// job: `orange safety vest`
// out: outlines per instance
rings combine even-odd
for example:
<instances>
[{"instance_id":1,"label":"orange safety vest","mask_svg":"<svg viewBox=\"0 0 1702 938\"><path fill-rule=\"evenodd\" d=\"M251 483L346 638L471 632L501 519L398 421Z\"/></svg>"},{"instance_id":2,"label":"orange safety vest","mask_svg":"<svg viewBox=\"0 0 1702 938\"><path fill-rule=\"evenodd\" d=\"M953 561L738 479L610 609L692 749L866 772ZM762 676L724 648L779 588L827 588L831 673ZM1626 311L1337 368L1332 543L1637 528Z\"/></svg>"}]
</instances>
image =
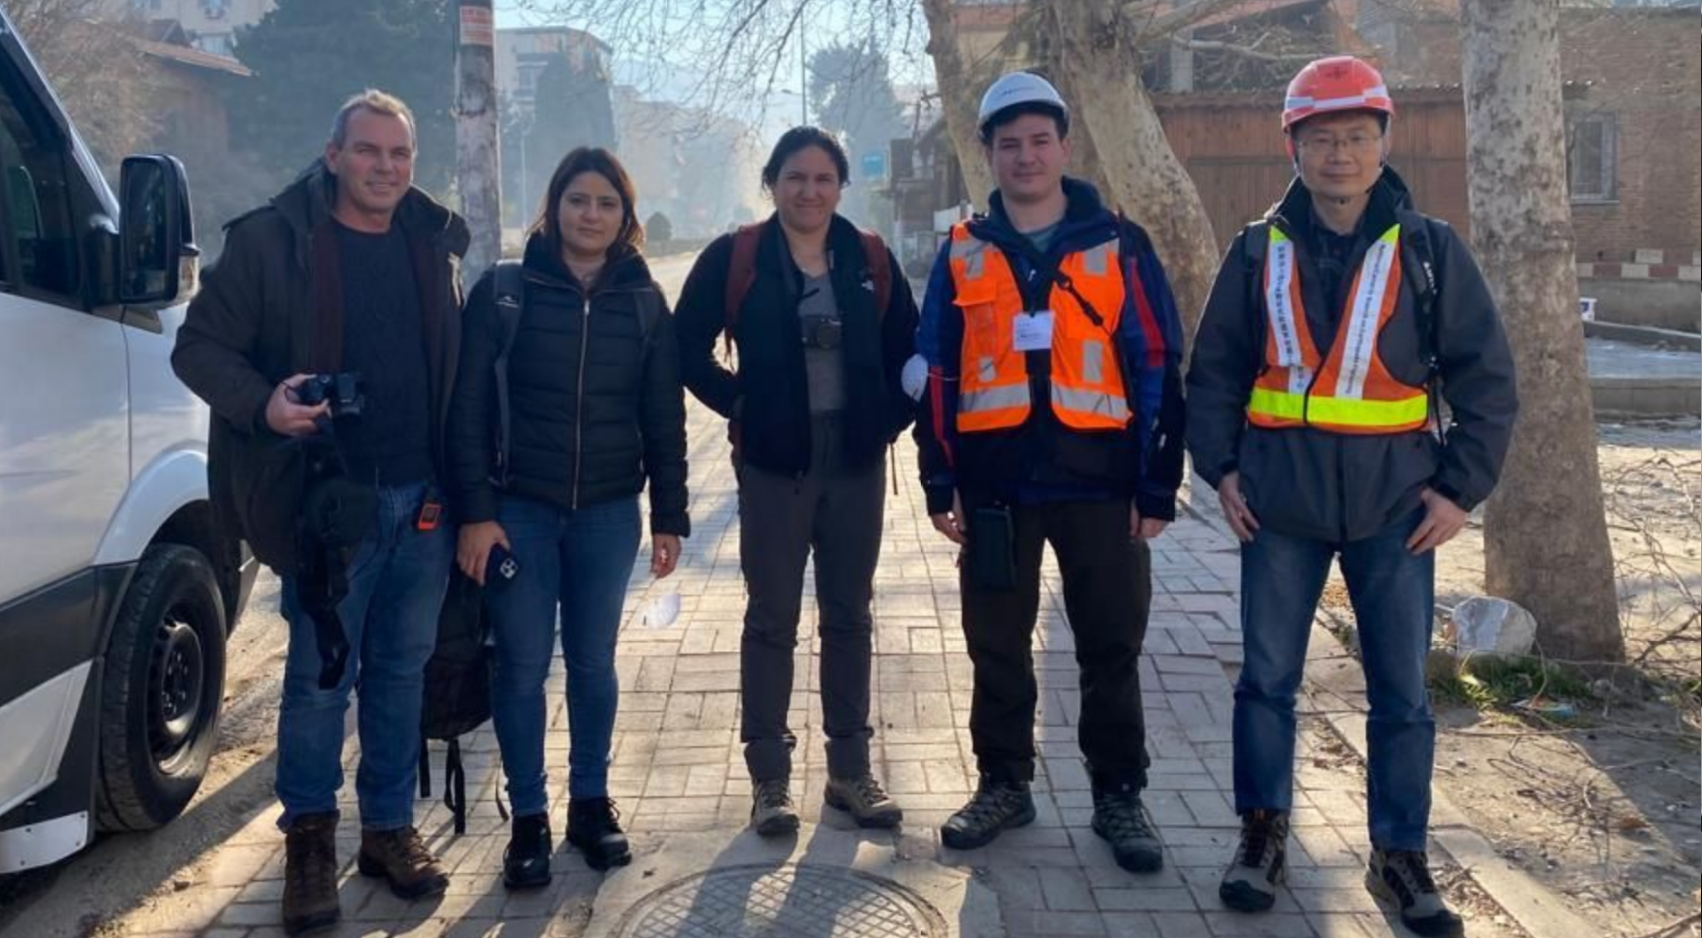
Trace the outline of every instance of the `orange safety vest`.
<instances>
[{"instance_id":1,"label":"orange safety vest","mask_svg":"<svg viewBox=\"0 0 1702 938\"><path fill-rule=\"evenodd\" d=\"M1269 238L1264 275L1264 295L1269 324L1265 353L1266 370L1256 381L1246 408L1250 424L1266 428L1310 427L1351 435L1388 435L1420 429L1429 422L1428 389L1403 383L1390 374L1378 351L1378 337L1396 311L1401 287L1400 224L1395 224L1370 246L1355 276L1353 288L1329 358L1321 360L1308 328L1293 243L1276 225L1268 225Z\"/></svg>"},{"instance_id":2,"label":"orange safety vest","mask_svg":"<svg viewBox=\"0 0 1702 938\"><path fill-rule=\"evenodd\" d=\"M958 432L970 433L1015 428L1025 423L1032 409L1026 354L1015 349L1016 318L1028 314L1009 260L999 248L972 235L964 222L952 228L950 258L956 300L964 319L957 421ZM1115 344L1125 297L1125 286L1119 264L1119 241L1115 238L1065 257L1058 270L1102 319L1096 324L1073 293L1053 284L1049 301L1054 320L1051 351L1050 396L1054 413L1064 426L1083 431L1124 430L1132 418Z\"/></svg>"}]
</instances>

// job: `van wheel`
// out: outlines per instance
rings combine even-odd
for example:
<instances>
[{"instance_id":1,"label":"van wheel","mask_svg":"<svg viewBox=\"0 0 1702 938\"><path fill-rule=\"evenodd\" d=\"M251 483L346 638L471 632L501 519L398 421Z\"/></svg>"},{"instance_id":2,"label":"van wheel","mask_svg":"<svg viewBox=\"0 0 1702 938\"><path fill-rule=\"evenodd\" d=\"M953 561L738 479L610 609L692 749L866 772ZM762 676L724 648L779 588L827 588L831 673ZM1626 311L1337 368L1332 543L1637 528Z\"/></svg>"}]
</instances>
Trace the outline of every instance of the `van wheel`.
<instances>
[{"instance_id":1,"label":"van wheel","mask_svg":"<svg viewBox=\"0 0 1702 938\"><path fill-rule=\"evenodd\" d=\"M225 608L214 571L202 553L189 547L164 543L147 548L126 592L107 647L101 692L100 739L100 775L96 801L97 820L102 830L146 830L160 826L181 813L200 785L215 745L225 666Z\"/></svg>"}]
</instances>

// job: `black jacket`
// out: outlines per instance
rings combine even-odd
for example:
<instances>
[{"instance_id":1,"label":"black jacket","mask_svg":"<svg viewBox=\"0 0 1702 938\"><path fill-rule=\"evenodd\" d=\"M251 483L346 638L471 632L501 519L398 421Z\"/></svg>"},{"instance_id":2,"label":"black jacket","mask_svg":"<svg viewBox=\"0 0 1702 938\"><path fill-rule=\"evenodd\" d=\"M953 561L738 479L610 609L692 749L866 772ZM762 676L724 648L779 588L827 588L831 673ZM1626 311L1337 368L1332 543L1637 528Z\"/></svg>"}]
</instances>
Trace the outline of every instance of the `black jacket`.
<instances>
[{"instance_id":1,"label":"black jacket","mask_svg":"<svg viewBox=\"0 0 1702 938\"><path fill-rule=\"evenodd\" d=\"M1487 498L1499 478L1517 410L1513 360L1492 297L1466 245L1446 223L1417 214L1403 181L1388 168L1374 190L1346 271L1356 270L1372 240L1398 220L1406 232L1425 228L1435 263L1434 342L1439 363L1440 393L1453 414L1443 443L1427 431L1375 436L1344 435L1308 428L1268 430L1247 425L1245 409L1264 356L1263 345L1268 329L1260 272L1247 263L1246 238L1269 236L1265 224L1279 225L1294 241L1308 324L1320 348L1328 348L1340 323L1341 309L1322 297L1318 265L1312 251L1310 194L1298 180L1268 217L1239 234L1220 271L1197 332L1187 379L1189 403L1188 442L1196 471L1214 488L1229 471L1240 471L1241 490L1263 526L1284 534L1339 542L1367 537L1418 508L1423 487L1430 486L1468 510ZM1407 268L1395 314L1378 337L1378 351L1394 377L1413 386L1424 383L1428 375L1413 283L1420 274Z\"/></svg>"},{"instance_id":2,"label":"black jacket","mask_svg":"<svg viewBox=\"0 0 1702 938\"><path fill-rule=\"evenodd\" d=\"M765 471L801 476L811 465L811 429L803 339L797 311L803 276L792 259L776 217L765 223L755 262L755 279L739 313L733 339L738 352L737 373L715 360L715 348L727 322L724 297L735 237L726 234L710 244L695 264L680 295L677 312L684 379L694 396L731 422L730 431L742 458ZM845 453L850 469L873 465L913 418L914 405L900 384L903 365L913 352L917 314L914 299L898 263L888 251L893 291L886 311L877 310L875 287L856 228L838 215L831 222L828 240L833 288L843 327L846 384Z\"/></svg>"},{"instance_id":3,"label":"black jacket","mask_svg":"<svg viewBox=\"0 0 1702 938\"><path fill-rule=\"evenodd\" d=\"M216 524L224 531L248 533L247 501L263 454L283 440L266 425L265 408L277 384L296 373L331 373L339 370L343 330L342 291L336 238L331 230L336 178L318 161L267 204L230 222L222 255L205 273L200 291L191 302L172 355L173 371L214 411L209 437L209 472ZM421 302L429 381L432 406L432 449L441 476L444 422L456 371L461 333L459 263L470 239L464 220L419 190L412 188L399 205L394 219L408 237Z\"/></svg>"},{"instance_id":4,"label":"black jacket","mask_svg":"<svg viewBox=\"0 0 1702 938\"><path fill-rule=\"evenodd\" d=\"M540 235L529 240L524 259L522 309L506 365L509 426L502 467L496 445L499 384L496 378L503 337L495 301L494 273L485 273L468 297L460 373L450 415L450 476L459 521L466 523L496 519L499 488L493 478L505 478L503 490L573 510L638 494L649 480L652 532L689 535L685 418L674 323L641 255L625 250L612 257L589 295ZM642 303L658 312L647 326L641 320Z\"/></svg>"}]
</instances>

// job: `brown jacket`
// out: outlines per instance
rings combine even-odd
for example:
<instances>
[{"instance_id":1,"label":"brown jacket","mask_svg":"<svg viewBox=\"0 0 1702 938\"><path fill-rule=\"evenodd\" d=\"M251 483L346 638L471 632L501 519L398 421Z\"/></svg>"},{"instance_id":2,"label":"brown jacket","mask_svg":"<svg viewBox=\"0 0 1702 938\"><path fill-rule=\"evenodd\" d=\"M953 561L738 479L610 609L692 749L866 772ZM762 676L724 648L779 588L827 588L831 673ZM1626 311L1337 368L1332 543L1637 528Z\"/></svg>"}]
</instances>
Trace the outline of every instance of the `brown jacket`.
<instances>
[{"instance_id":1,"label":"brown jacket","mask_svg":"<svg viewBox=\"0 0 1702 938\"><path fill-rule=\"evenodd\" d=\"M331 373L340 369L342 329L342 289L335 241L329 230L336 182L322 161L317 161L267 204L230 222L223 254L205 273L201 290L191 302L171 359L175 373L214 411L209 441L209 472L216 524L224 535L246 535L248 490L254 483L259 456L281 440L265 423L266 404L278 383L296 373ZM422 304L433 417L432 444L440 475L443 462L443 429L458 360L461 327L459 265L470 240L465 221L422 191L413 188L399 206L395 218L408 237Z\"/></svg>"}]
</instances>

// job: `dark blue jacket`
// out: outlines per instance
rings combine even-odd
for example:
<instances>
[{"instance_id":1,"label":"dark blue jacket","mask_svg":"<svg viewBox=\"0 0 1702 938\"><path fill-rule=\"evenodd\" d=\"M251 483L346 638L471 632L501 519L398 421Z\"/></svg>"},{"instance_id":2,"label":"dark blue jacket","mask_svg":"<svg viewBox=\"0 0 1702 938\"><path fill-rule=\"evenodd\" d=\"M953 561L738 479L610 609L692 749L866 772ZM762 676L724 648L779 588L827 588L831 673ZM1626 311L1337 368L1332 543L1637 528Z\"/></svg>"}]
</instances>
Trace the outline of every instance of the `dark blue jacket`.
<instances>
[{"instance_id":1,"label":"dark blue jacket","mask_svg":"<svg viewBox=\"0 0 1702 938\"><path fill-rule=\"evenodd\" d=\"M1067 177L1062 181L1070 204L1044 258L1051 270L1039 270L1029 260L1032 244L1011 225L998 192L991 197L991 213L969 222L973 235L1002 249L1026 293L1047 289L1052 271L1068 256L1119 236L1127 295L1118 330L1119 356L1134 418L1126 432L1082 432L1062 425L1052 413L1042 352L1029 352L1035 405L1023 427L959 436L956 424L964 323L949 264L950 244L943 246L934 265L921 315L916 347L930 367L930 379L920 405L916 431L922 480L931 515L950 510L953 490L964 487L990 497L1030 500L1088 497L1132 498L1143 517L1169 520L1175 517L1175 493L1181 483L1185 415L1181 390L1181 327L1165 272L1144 229L1107 209L1092 185Z\"/></svg>"}]
</instances>

